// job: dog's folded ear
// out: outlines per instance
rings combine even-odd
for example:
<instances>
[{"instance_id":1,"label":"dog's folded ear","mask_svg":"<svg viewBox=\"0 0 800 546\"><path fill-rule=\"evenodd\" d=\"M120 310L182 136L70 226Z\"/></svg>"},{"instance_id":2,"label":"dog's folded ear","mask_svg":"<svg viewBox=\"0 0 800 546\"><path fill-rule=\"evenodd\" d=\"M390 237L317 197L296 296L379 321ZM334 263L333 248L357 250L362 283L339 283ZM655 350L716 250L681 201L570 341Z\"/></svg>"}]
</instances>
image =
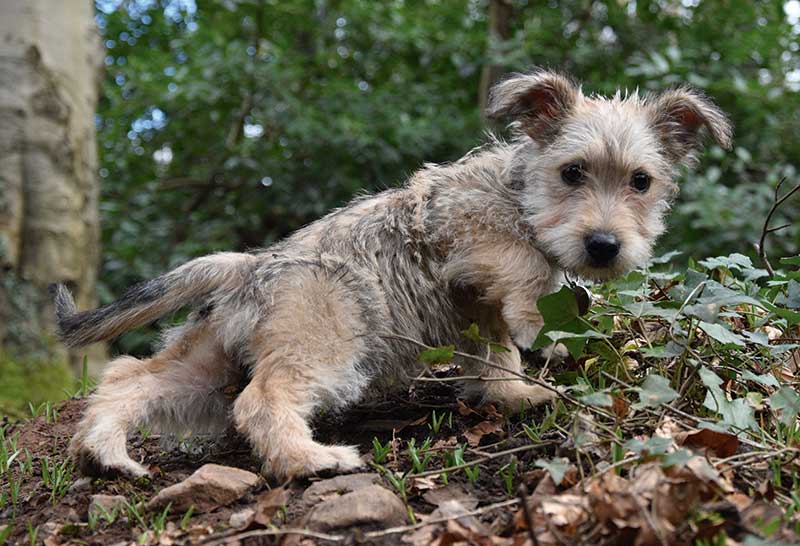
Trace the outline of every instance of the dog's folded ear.
<instances>
[{"instance_id":1,"label":"dog's folded ear","mask_svg":"<svg viewBox=\"0 0 800 546\"><path fill-rule=\"evenodd\" d=\"M700 92L688 87L682 87L659 94L651 102L652 108L652 123L666 147L673 161L680 163L691 163L702 146L704 128L720 146L727 150L732 148L733 129L731 123L723 111L707 97Z\"/></svg>"},{"instance_id":2,"label":"dog's folded ear","mask_svg":"<svg viewBox=\"0 0 800 546\"><path fill-rule=\"evenodd\" d=\"M580 87L571 78L550 70L538 69L528 74L515 74L494 86L490 94L486 114L490 119L509 118L519 122L521 129L536 141L549 141L558 131L561 124L573 108L581 94Z\"/></svg>"}]
</instances>

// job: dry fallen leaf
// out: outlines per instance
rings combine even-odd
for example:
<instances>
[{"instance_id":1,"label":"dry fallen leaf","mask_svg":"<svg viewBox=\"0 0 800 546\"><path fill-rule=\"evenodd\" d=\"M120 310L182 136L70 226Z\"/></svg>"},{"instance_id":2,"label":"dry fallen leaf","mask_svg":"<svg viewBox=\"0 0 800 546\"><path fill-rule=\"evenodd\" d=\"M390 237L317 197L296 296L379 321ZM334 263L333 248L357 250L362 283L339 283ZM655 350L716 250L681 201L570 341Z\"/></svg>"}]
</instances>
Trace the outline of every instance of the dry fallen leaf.
<instances>
[{"instance_id":1,"label":"dry fallen leaf","mask_svg":"<svg viewBox=\"0 0 800 546\"><path fill-rule=\"evenodd\" d=\"M630 409L630 402L621 395L615 395L612 399L612 410L617 417L621 420L626 418L628 416Z\"/></svg>"},{"instance_id":2,"label":"dry fallen leaf","mask_svg":"<svg viewBox=\"0 0 800 546\"><path fill-rule=\"evenodd\" d=\"M472 447L477 447L480 443L483 437L490 434L501 435L504 433L503 429L500 423L493 421L482 421L482 422L467 430L463 434L471 448Z\"/></svg>"},{"instance_id":3,"label":"dry fallen leaf","mask_svg":"<svg viewBox=\"0 0 800 546\"><path fill-rule=\"evenodd\" d=\"M437 507L447 501L456 500L467 510L472 510L477 507L479 500L465 490L463 486L457 483L451 483L446 486L438 489L430 490L422 495L425 501Z\"/></svg>"},{"instance_id":4,"label":"dry fallen leaf","mask_svg":"<svg viewBox=\"0 0 800 546\"><path fill-rule=\"evenodd\" d=\"M715 456L723 458L729 457L737 452L740 444L738 437L733 434L704 428L698 430L680 433L675 436L676 443L680 446L688 447L696 450L700 450L703 455L708 451Z\"/></svg>"},{"instance_id":5,"label":"dry fallen leaf","mask_svg":"<svg viewBox=\"0 0 800 546\"><path fill-rule=\"evenodd\" d=\"M258 497L255 509L254 521L266 527L270 525L272 519L279 510L288 503L289 497L289 491L283 487L277 487L263 493Z\"/></svg>"}]
</instances>

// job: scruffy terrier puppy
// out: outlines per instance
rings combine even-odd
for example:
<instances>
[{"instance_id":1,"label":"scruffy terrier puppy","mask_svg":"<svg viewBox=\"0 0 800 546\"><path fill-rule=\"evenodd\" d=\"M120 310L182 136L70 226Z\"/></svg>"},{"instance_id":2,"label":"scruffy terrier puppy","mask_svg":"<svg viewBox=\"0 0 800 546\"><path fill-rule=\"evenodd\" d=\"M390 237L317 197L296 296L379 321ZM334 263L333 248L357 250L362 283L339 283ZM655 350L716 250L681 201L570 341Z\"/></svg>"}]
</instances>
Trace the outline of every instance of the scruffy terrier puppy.
<instances>
[{"instance_id":1,"label":"scruffy terrier puppy","mask_svg":"<svg viewBox=\"0 0 800 546\"><path fill-rule=\"evenodd\" d=\"M271 247L255 253L221 253L195 259L174 270L130 289L120 300L96 310L77 312L65 286L53 287L60 338L72 347L112 338L188 305L193 310L185 324L166 333L162 350L146 361L124 355L110 363L71 445L72 454L85 472L116 472L141 477L149 472L126 453L126 435L135 425L148 424L167 431L221 432L232 422L265 461L265 469L278 478L309 475L325 469L351 470L362 465L357 449L349 446L322 445L314 440L308 419L321 407L340 408L358 401L369 385L379 379L417 374L417 347L391 336L396 333L434 346L462 341L460 350L477 352L459 333L475 321L483 334L512 348L489 356L502 370L521 372L520 352L513 345L529 348L542 324L536 299L556 289L564 272L602 281L647 263L655 239L664 231L664 216L676 191L676 172L695 158L706 131L724 148L730 149L732 129L724 113L702 94L685 87L650 96L617 93L614 97L586 96L571 78L547 70L511 76L494 88L487 114L513 120L518 135L509 143L494 141L449 165L425 165L404 187L357 199ZM466 392L499 403L511 410L552 399L553 391L521 381L467 382ZM513 375L464 360L465 373L494 378ZM222 390L240 380L247 384L232 403Z\"/></svg>"}]
</instances>

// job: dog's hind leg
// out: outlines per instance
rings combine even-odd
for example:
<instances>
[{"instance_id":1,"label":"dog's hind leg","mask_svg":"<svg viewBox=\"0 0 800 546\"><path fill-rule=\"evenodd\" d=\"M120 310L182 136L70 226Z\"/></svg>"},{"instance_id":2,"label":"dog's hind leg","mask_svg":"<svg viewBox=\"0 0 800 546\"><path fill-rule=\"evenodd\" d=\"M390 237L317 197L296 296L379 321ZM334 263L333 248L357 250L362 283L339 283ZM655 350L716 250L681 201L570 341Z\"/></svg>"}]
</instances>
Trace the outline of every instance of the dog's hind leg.
<instances>
[{"instance_id":1,"label":"dog's hind leg","mask_svg":"<svg viewBox=\"0 0 800 546\"><path fill-rule=\"evenodd\" d=\"M256 452L264 460L264 472L280 479L310 475L328 469L346 471L362 466L358 451L354 447L324 445L314 441L308 421L318 406L340 407L359 398L369 379L357 366L364 353L364 330L363 311L347 287L341 280L317 268L291 271L291 279L283 281L278 289L267 320L257 329L253 353L258 356L251 381L234 403L234 419L238 430L248 438Z\"/></svg>"},{"instance_id":2,"label":"dog's hind leg","mask_svg":"<svg viewBox=\"0 0 800 546\"><path fill-rule=\"evenodd\" d=\"M236 382L237 369L228 362L211 328L203 322L188 325L161 351L150 359L142 360L127 356L120 357L109 364L96 391L88 401L88 407L70 446L70 451L82 472L93 475L116 474L143 476L149 474L145 467L131 459L126 448L127 435L134 426L152 424L172 431L195 432L221 432L229 421L229 404L223 392L225 386Z\"/></svg>"}]
</instances>

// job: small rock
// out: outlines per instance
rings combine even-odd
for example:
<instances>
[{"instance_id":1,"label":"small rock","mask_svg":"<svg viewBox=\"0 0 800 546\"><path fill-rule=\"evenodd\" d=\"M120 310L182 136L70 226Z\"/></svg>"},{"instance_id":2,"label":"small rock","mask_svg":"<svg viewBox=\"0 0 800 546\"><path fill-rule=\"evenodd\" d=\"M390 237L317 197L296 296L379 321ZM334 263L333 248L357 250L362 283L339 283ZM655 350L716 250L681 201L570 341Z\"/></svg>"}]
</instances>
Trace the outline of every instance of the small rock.
<instances>
[{"instance_id":1,"label":"small rock","mask_svg":"<svg viewBox=\"0 0 800 546\"><path fill-rule=\"evenodd\" d=\"M193 505L197 512L206 512L231 503L239 499L260 482L260 477L251 472L236 468L213 464L206 464L180 483L168 487L162 490L151 499L147 505L148 510L160 508L171 502L173 511L183 512Z\"/></svg>"},{"instance_id":2,"label":"small rock","mask_svg":"<svg viewBox=\"0 0 800 546\"><path fill-rule=\"evenodd\" d=\"M83 477L74 481L71 485L69 489L70 492L75 492L84 490L90 488L92 480L90 477Z\"/></svg>"},{"instance_id":3,"label":"small rock","mask_svg":"<svg viewBox=\"0 0 800 546\"><path fill-rule=\"evenodd\" d=\"M123 495L112 495L96 494L91 496L88 510L89 516L99 517L103 517L106 513L111 514L115 509L119 510L124 506L126 499Z\"/></svg>"},{"instance_id":4,"label":"small rock","mask_svg":"<svg viewBox=\"0 0 800 546\"><path fill-rule=\"evenodd\" d=\"M247 508L231 515L229 521L229 527L236 529L243 529L248 527L253 521L255 517L255 510L251 508Z\"/></svg>"},{"instance_id":5,"label":"small rock","mask_svg":"<svg viewBox=\"0 0 800 546\"><path fill-rule=\"evenodd\" d=\"M407 517L407 510L402 501L394 494L379 485L370 485L316 505L307 515L304 519L304 524L309 528L319 531L327 531L349 527L376 524L382 527L390 527L406 523Z\"/></svg>"},{"instance_id":6,"label":"small rock","mask_svg":"<svg viewBox=\"0 0 800 546\"><path fill-rule=\"evenodd\" d=\"M313 505L369 486L380 483L381 479L379 475L375 473L354 473L356 474L340 475L333 478L320 481L314 483L307 488L303 494L303 501L308 505Z\"/></svg>"}]
</instances>

